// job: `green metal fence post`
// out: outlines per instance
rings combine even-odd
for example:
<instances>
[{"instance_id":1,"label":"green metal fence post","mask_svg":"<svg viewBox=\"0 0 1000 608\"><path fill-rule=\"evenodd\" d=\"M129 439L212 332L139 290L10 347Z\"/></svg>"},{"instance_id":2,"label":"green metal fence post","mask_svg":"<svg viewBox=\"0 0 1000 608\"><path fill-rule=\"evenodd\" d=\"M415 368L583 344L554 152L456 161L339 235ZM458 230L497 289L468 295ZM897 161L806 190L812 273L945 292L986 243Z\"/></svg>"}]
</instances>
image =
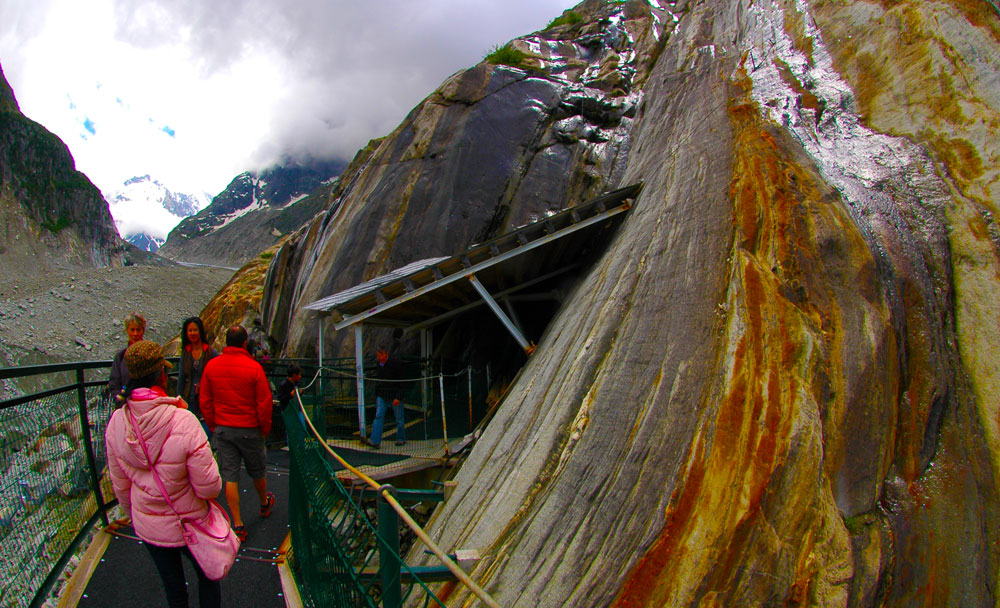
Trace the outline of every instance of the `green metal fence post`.
<instances>
[{"instance_id":1,"label":"green metal fence post","mask_svg":"<svg viewBox=\"0 0 1000 608\"><path fill-rule=\"evenodd\" d=\"M76 371L77 393L79 408L81 429L83 435L85 452L90 470L91 480L96 502L105 526L109 525L110 521L107 516L107 508L100 485L100 477L97 470L87 409L84 373L83 369L78 367Z\"/></svg>"},{"instance_id":2,"label":"green metal fence post","mask_svg":"<svg viewBox=\"0 0 1000 608\"><path fill-rule=\"evenodd\" d=\"M382 603L385 608L399 608L402 604L401 575L401 562L399 558L399 516L382 495L383 490L388 489L390 493L395 494L395 489L392 485L386 484L381 487L379 491L377 528L381 541L379 545L380 553L380 564L379 568L382 585Z\"/></svg>"}]
</instances>

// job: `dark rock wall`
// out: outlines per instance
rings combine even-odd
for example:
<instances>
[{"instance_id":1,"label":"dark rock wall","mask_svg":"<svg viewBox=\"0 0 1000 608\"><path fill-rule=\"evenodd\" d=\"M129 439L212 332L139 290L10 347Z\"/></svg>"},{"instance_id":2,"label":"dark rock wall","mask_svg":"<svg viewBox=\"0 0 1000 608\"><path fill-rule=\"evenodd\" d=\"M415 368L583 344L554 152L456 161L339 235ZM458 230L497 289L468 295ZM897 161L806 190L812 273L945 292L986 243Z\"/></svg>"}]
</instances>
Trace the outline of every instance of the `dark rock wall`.
<instances>
[{"instance_id":1,"label":"dark rock wall","mask_svg":"<svg viewBox=\"0 0 1000 608\"><path fill-rule=\"evenodd\" d=\"M455 75L419 105L390 136L373 143L347 170L324 215L284 245L296 255L278 254L278 259L295 261L285 268L284 289L264 295L264 327L270 326L287 353L314 354L318 320L298 307L419 259L457 253L471 244L606 191L621 180L629 147L629 135L639 95L636 91L647 75L648 57L656 55L658 26L651 10L630 4L635 15L626 21L622 7L594 1L582 8L593 18L583 23L555 28L513 43L530 54L522 69L484 63ZM328 356L353 352L352 339L329 328Z\"/></svg>"},{"instance_id":2,"label":"dark rock wall","mask_svg":"<svg viewBox=\"0 0 1000 608\"><path fill-rule=\"evenodd\" d=\"M0 245L10 267L21 263L33 265L33 270L49 261L57 265L121 265L127 247L118 236L106 202L100 192L83 173L76 171L74 160L64 143L43 127L21 114L12 90L0 71L0 208L0 216L3 220L0 230Z\"/></svg>"}]
</instances>

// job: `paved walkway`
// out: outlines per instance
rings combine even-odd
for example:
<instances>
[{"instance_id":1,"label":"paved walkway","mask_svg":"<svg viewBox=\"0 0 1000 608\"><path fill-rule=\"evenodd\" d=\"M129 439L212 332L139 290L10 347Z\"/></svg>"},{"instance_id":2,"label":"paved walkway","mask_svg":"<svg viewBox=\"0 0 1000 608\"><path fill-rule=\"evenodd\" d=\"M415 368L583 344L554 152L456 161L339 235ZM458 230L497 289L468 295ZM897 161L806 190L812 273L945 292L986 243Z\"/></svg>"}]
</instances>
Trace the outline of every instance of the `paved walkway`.
<instances>
[{"instance_id":1,"label":"paved walkway","mask_svg":"<svg viewBox=\"0 0 1000 608\"><path fill-rule=\"evenodd\" d=\"M281 608L286 606L277 564L266 560L273 559L288 534L289 458L286 451L272 450L268 453L267 487L276 495L276 504L269 519L261 519L257 514L258 498L244 469L240 482L243 519L248 531L248 539L241 549L239 557L228 575L222 582L223 606L237 608ZM146 550L139 540L122 536L113 536L77 605L83 608L132 607L159 608L167 605L160 579ZM189 602L192 607L197 607L196 576L190 564L184 560L189 589ZM132 527L119 529L122 534L134 535ZM225 504L224 496L220 496L220 502Z\"/></svg>"}]
</instances>

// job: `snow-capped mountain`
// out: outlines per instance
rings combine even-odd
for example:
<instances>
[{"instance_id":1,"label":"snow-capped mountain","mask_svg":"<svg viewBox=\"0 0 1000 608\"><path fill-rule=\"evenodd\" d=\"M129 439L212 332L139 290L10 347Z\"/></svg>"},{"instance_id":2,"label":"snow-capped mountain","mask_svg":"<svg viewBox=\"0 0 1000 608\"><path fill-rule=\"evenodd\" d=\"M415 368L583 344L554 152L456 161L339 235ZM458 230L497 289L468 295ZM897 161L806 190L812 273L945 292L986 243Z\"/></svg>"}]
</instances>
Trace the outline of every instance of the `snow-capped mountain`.
<instances>
[{"instance_id":1,"label":"snow-capped mountain","mask_svg":"<svg viewBox=\"0 0 1000 608\"><path fill-rule=\"evenodd\" d=\"M346 164L339 160L287 160L262 171L249 171L236 176L225 189L214 198L210 205L179 223L171 232L159 255L173 260L235 267L239 267L289 233L298 229L323 208Z\"/></svg>"},{"instance_id":2,"label":"snow-capped mountain","mask_svg":"<svg viewBox=\"0 0 1000 608\"><path fill-rule=\"evenodd\" d=\"M155 252L166 239L168 233L183 219L196 213L211 202L211 195L204 193L188 194L174 192L148 175L128 179L119 190L105 194L115 224L122 238L147 251Z\"/></svg>"}]
</instances>

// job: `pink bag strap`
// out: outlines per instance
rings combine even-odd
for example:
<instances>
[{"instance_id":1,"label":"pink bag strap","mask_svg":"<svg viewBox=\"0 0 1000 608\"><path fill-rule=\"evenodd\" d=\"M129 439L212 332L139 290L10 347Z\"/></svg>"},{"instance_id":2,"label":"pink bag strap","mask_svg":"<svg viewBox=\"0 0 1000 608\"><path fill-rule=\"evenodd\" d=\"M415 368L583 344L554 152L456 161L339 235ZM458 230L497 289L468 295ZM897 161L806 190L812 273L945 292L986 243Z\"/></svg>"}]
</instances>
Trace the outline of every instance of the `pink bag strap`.
<instances>
[{"instance_id":1,"label":"pink bag strap","mask_svg":"<svg viewBox=\"0 0 1000 608\"><path fill-rule=\"evenodd\" d=\"M130 419L130 421L149 464L150 470L158 487L170 508L180 519L180 516L170 498L168 492L156 471L155 466L149 454L144 437L139 428L135 417L130 408L126 404L126 410Z\"/></svg>"},{"instance_id":2,"label":"pink bag strap","mask_svg":"<svg viewBox=\"0 0 1000 608\"><path fill-rule=\"evenodd\" d=\"M126 405L125 409L145 455L150 466L150 470L159 489L166 501L181 523L188 522L214 537L216 537L205 530L195 521L180 515L172 502L166 489L161 479L155 470L155 466L149 454L144 437L139 429L136 419L130 408ZM207 499L206 502L216 504L228 523L229 521L229 515L221 507L215 499ZM209 508L211 511L211 504Z\"/></svg>"},{"instance_id":3,"label":"pink bag strap","mask_svg":"<svg viewBox=\"0 0 1000 608\"><path fill-rule=\"evenodd\" d=\"M203 533L217 540L221 540L233 533L229 528L230 522L228 514L221 507L215 499L208 499L206 502L215 504L227 523L226 529L226 533L218 536L203 527L196 521L189 518L183 517L178 513L163 483L155 469L155 465L150 457L144 437L138 427L137 420L126 403L125 411L127 411L130 421L139 441L150 467L150 471L153 475L159 489L167 503L178 518L184 532L185 538L187 539L189 532L184 528L184 524L187 523L195 527ZM211 504L209 504L209 511L211 514Z\"/></svg>"}]
</instances>

